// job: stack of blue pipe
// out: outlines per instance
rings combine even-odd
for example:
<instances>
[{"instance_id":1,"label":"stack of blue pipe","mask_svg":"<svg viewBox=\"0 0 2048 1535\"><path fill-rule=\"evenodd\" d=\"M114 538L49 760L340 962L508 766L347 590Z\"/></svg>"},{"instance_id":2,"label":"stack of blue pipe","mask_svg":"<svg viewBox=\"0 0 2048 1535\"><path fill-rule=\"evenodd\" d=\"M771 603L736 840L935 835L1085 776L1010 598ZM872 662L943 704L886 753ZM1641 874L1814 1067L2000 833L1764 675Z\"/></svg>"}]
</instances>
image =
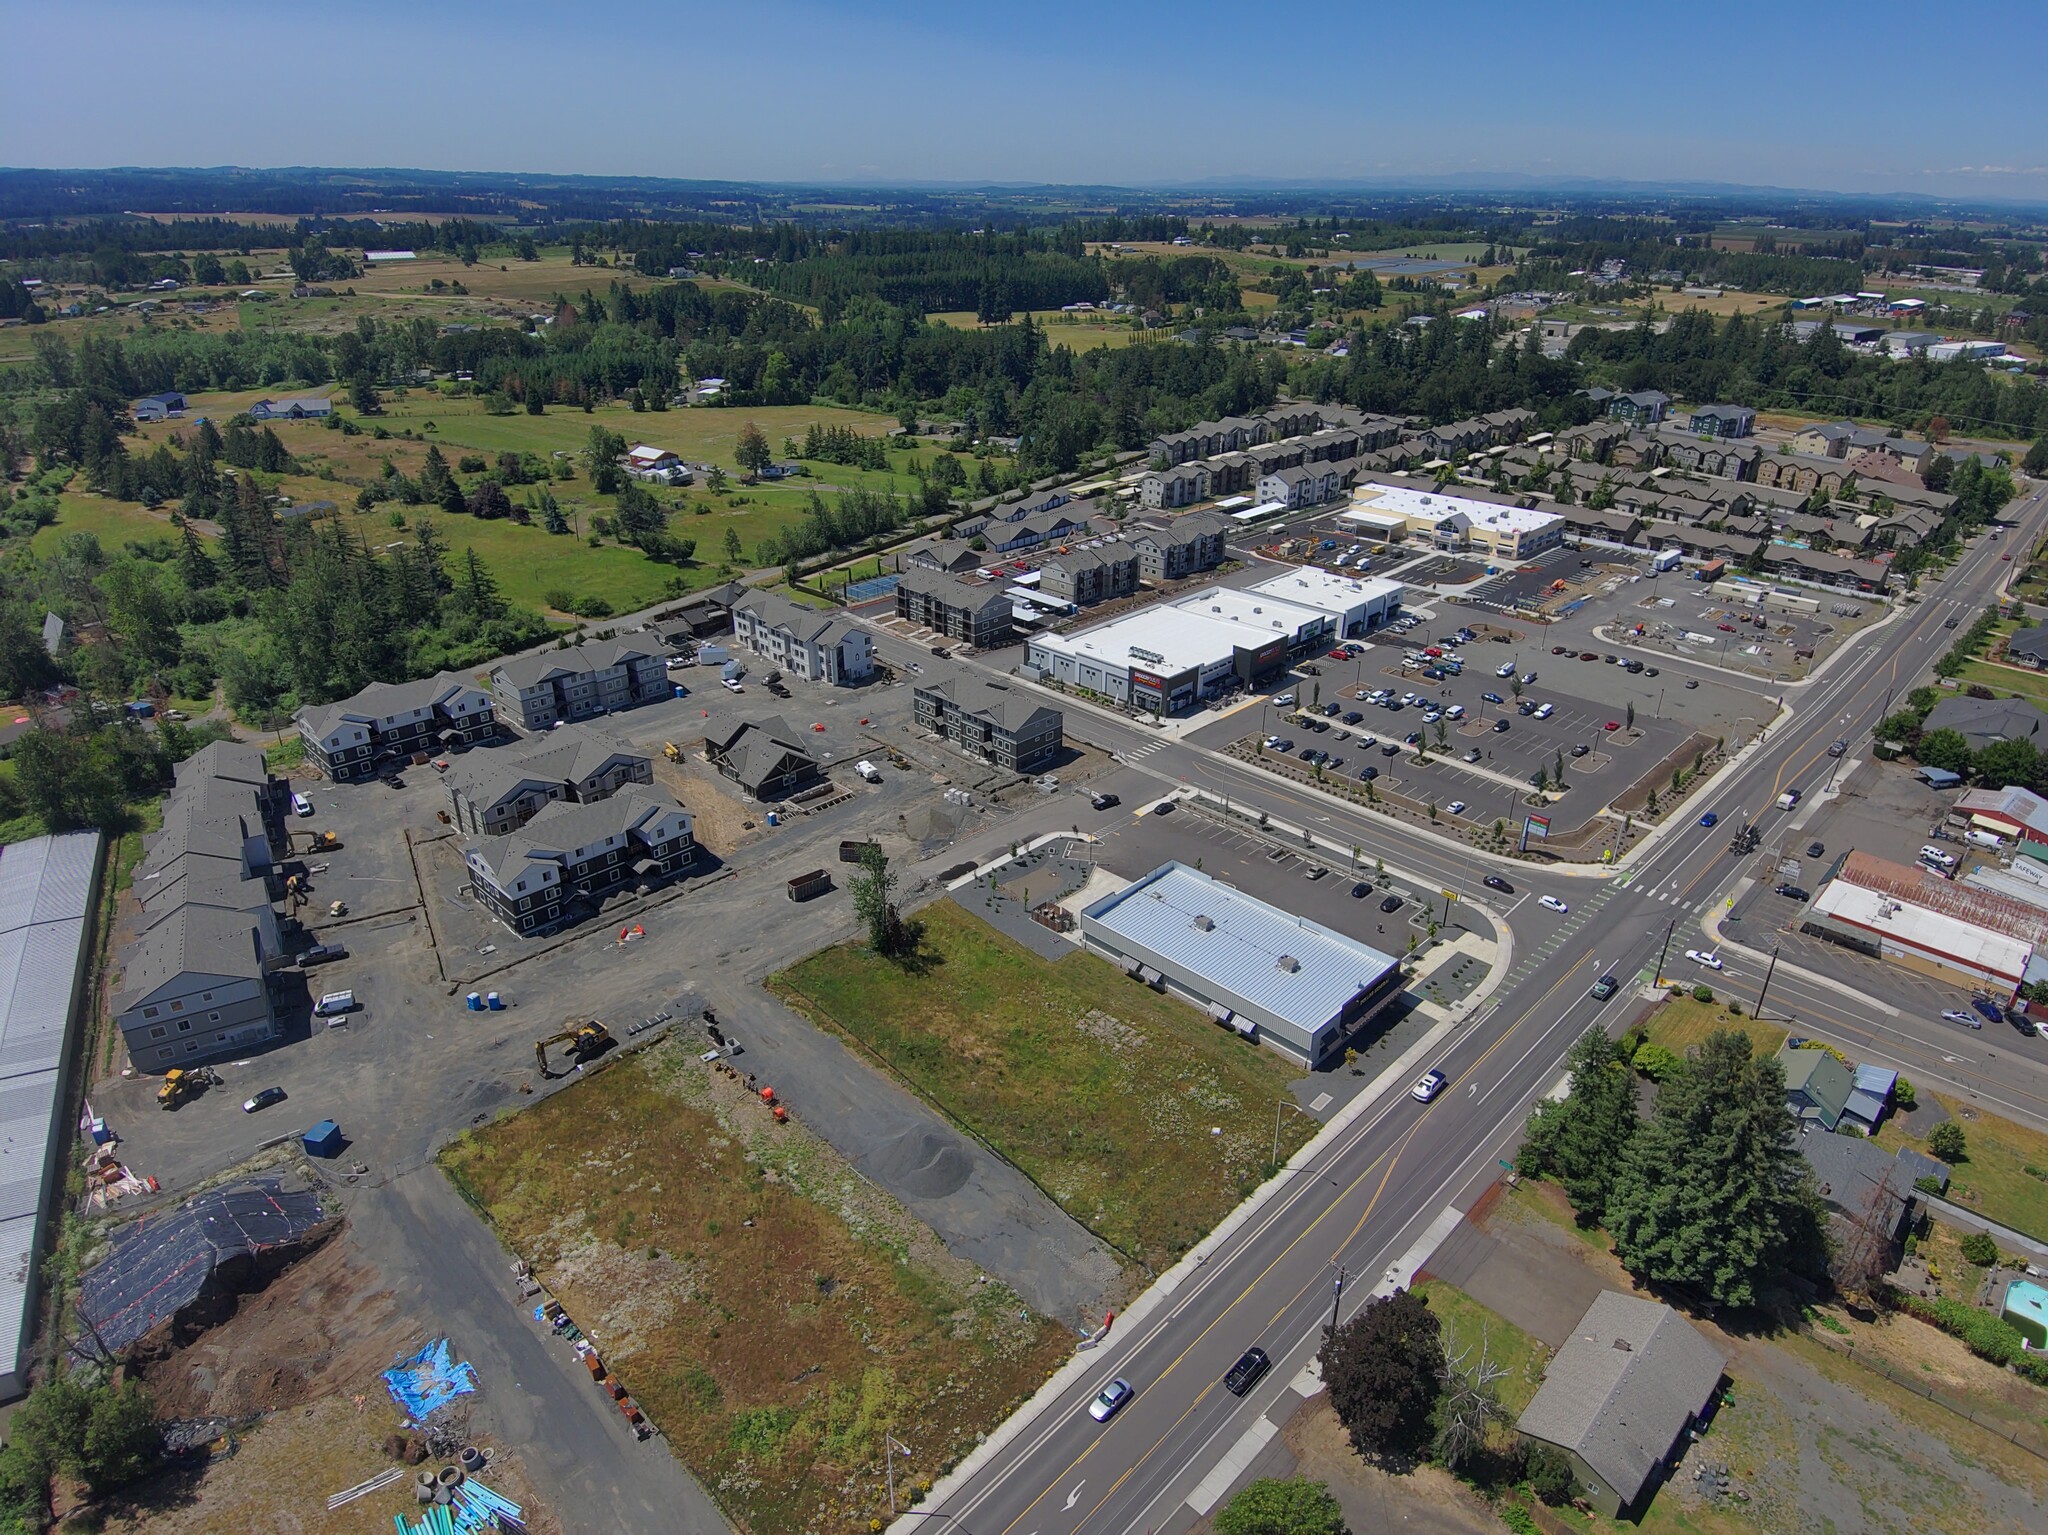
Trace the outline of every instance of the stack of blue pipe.
<instances>
[{"instance_id":1,"label":"stack of blue pipe","mask_svg":"<svg viewBox=\"0 0 2048 1535\"><path fill-rule=\"evenodd\" d=\"M393 1515L396 1535L496 1535L500 1532L521 1530L521 1507L472 1478L454 1487L452 1505L428 1507L417 1522L410 1522L402 1515Z\"/></svg>"}]
</instances>

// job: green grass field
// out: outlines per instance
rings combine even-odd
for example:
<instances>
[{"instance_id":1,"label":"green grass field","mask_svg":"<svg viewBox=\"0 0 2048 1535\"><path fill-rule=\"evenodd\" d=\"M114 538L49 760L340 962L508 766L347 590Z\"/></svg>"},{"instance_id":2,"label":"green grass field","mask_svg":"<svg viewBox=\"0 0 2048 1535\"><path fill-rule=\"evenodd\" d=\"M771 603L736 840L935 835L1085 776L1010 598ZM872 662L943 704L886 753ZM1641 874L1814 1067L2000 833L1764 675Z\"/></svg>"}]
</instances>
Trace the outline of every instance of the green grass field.
<instances>
[{"instance_id":1,"label":"green grass field","mask_svg":"<svg viewBox=\"0 0 2048 1535\"><path fill-rule=\"evenodd\" d=\"M60 494L58 521L35 532L30 547L41 557L53 553L67 533L92 532L110 555L119 553L125 541L161 538L178 539L179 533L163 511L152 512L138 503L111 500L97 495L70 491Z\"/></svg>"},{"instance_id":2,"label":"green grass field","mask_svg":"<svg viewBox=\"0 0 2048 1535\"><path fill-rule=\"evenodd\" d=\"M1733 1017L1727 1013L1728 994L1717 987L1717 1000L1708 1004L1696 1001L1689 996L1665 1000L1651 1015L1646 1024L1649 1041L1681 1055L1719 1030L1746 1033L1759 1055L1774 1055L1788 1036L1785 1029L1747 1017L1747 1003L1742 1017ZM1683 977L1699 968L1684 960L1681 952L1666 962L1669 975ZM1699 978L1711 986L1721 978L1711 972L1699 971Z\"/></svg>"},{"instance_id":3,"label":"green grass field","mask_svg":"<svg viewBox=\"0 0 2048 1535\"><path fill-rule=\"evenodd\" d=\"M1545 1345L1445 1281L1430 1279L1415 1286L1416 1293L1425 1297L1455 1349L1467 1350L1467 1365L1477 1366L1483 1342L1487 1361L1509 1372L1497 1383L1501 1402L1512 1416L1518 1416L1539 1387L1551 1352Z\"/></svg>"},{"instance_id":4,"label":"green grass field","mask_svg":"<svg viewBox=\"0 0 2048 1535\"><path fill-rule=\"evenodd\" d=\"M1965 1132L1968 1158L1955 1166L1949 1199L1990 1219L2038 1239L2048 1239L2048 1136L1944 1096L1934 1095ZM1874 1139L1888 1148L1906 1144L1925 1151L1924 1142L1905 1133L1896 1120L1888 1120Z\"/></svg>"},{"instance_id":5,"label":"green grass field","mask_svg":"<svg viewBox=\"0 0 2048 1535\"><path fill-rule=\"evenodd\" d=\"M1156 1270L1165 1267L1204 1235L1266 1175L1272 1151L1274 1117L1299 1069L1207 1022L1189 1006L1152 993L1095 956L1077 952L1050 964L996 933L950 900L926 909L928 965L908 971L848 943L821 952L770 979L771 990L880 1057L909 1084L1031 1176L1070 1214L1115 1246ZM1282 1156L1304 1143L1315 1126L1302 1115L1287 1112L1281 1127Z\"/></svg>"},{"instance_id":6,"label":"green grass field","mask_svg":"<svg viewBox=\"0 0 2048 1535\"><path fill-rule=\"evenodd\" d=\"M1031 317L1043 330L1048 344L1066 347L1075 352L1140 344L1160 336L1158 332L1147 332L1122 324L1089 320L1056 310L1032 312ZM926 318L954 329L972 330L985 328L972 311L929 313Z\"/></svg>"}]
</instances>

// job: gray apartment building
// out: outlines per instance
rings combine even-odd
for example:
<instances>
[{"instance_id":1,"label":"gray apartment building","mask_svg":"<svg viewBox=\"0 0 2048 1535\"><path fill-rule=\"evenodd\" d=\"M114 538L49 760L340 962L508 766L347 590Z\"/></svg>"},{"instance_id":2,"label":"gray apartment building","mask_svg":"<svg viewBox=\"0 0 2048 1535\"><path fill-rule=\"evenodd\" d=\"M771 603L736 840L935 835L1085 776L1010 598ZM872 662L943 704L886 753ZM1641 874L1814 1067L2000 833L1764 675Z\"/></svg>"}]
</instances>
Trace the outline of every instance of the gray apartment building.
<instances>
[{"instance_id":1,"label":"gray apartment building","mask_svg":"<svg viewBox=\"0 0 2048 1535\"><path fill-rule=\"evenodd\" d=\"M602 896L633 880L653 884L688 868L697 858L690 812L654 791L636 785L595 804L551 803L520 829L508 835L467 842L462 851L476 897L513 931L526 934L591 915Z\"/></svg>"},{"instance_id":2,"label":"gray apartment building","mask_svg":"<svg viewBox=\"0 0 2048 1535\"><path fill-rule=\"evenodd\" d=\"M1039 591L1082 607L1128 594L1138 589L1140 560L1135 547L1116 539L1096 545L1085 545L1057 552L1042 561Z\"/></svg>"},{"instance_id":3,"label":"gray apartment building","mask_svg":"<svg viewBox=\"0 0 2048 1535\"><path fill-rule=\"evenodd\" d=\"M332 781L339 783L371 778L385 766L403 762L416 752L434 753L493 739L498 728L491 696L467 676L444 671L428 678L402 683L373 683L345 701L302 707L295 717L309 760Z\"/></svg>"},{"instance_id":4,"label":"gray apartment building","mask_svg":"<svg viewBox=\"0 0 2048 1535\"><path fill-rule=\"evenodd\" d=\"M963 675L920 682L914 691L914 717L919 727L946 740L959 750L1010 772L1027 773L1040 771L1057 757L1063 745L1063 715L1030 691Z\"/></svg>"},{"instance_id":5,"label":"gray apartment building","mask_svg":"<svg viewBox=\"0 0 2048 1535\"><path fill-rule=\"evenodd\" d=\"M527 732L543 731L558 722L578 721L672 696L661 653L632 640L613 639L523 656L500 663L490 673L492 693L502 719Z\"/></svg>"},{"instance_id":6,"label":"gray apartment building","mask_svg":"<svg viewBox=\"0 0 2048 1535\"><path fill-rule=\"evenodd\" d=\"M452 770L446 779L455 827L473 836L500 836L520 828L551 803L596 803L630 784L653 784L651 759L622 742L581 725L563 725L547 735L511 746L473 754Z\"/></svg>"},{"instance_id":7,"label":"gray apartment building","mask_svg":"<svg viewBox=\"0 0 2048 1535\"><path fill-rule=\"evenodd\" d=\"M896 590L896 610L899 617L979 649L1007 645L1014 636L1014 602L994 583L971 583L940 574L914 571L901 575Z\"/></svg>"},{"instance_id":8,"label":"gray apartment building","mask_svg":"<svg viewBox=\"0 0 2048 1535\"><path fill-rule=\"evenodd\" d=\"M777 715L758 722L741 722L724 734L705 738L706 757L713 767L756 799L782 798L819 782L819 767L799 732Z\"/></svg>"},{"instance_id":9,"label":"gray apartment building","mask_svg":"<svg viewBox=\"0 0 2048 1535\"><path fill-rule=\"evenodd\" d=\"M1225 559L1227 534L1234 525L1229 518L1214 513L1197 513L1162 522L1135 525L1125 532L1125 543L1137 554L1139 578L1156 585L1213 569Z\"/></svg>"}]
</instances>

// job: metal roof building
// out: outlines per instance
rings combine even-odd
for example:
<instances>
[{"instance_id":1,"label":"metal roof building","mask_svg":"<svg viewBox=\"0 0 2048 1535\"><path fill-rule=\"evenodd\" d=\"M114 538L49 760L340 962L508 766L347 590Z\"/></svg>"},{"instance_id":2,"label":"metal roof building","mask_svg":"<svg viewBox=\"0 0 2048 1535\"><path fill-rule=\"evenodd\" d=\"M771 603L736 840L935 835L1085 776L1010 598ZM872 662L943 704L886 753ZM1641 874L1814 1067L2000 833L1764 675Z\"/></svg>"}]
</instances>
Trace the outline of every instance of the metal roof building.
<instances>
[{"instance_id":1,"label":"metal roof building","mask_svg":"<svg viewBox=\"0 0 2048 1535\"><path fill-rule=\"evenodd\" d=\"M1183 864L1171 862L1082 910L1081 929L1085 945L1149 983L1187 996L1217 1019L1314 1067L1339 1053L1353 1031L1399 992L1403 979L1395 958L1312 921L1271 906Z\"/></svg>"},{"instance_id":2,"label":"metal roof building","mask_svg":"<svg viewBox=\"0 0 2048 1535\"><path fill-rule=\"evenodd\" d=\"M64 1122L67 1079L90 946L101 842L100 833L88 830L0 847L0 1341L0 1401L21 1395L35 1327L37 1276L50 1212L61 1188L70 1127Z\"/></svg>"}]
</instances>

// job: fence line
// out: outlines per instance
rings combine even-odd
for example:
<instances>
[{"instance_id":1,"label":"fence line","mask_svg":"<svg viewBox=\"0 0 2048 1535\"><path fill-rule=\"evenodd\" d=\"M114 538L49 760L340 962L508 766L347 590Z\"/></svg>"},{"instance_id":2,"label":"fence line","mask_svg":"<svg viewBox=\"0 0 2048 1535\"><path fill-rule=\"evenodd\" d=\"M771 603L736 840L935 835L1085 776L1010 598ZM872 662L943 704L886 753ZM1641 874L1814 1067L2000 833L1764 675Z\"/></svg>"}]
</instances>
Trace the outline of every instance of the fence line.
<instances>
[{"instance_id":1,"label":"fence line","mask_svg":"<svg viewBox=\"0 0 2048 1535\"><path fill-rule=\"evenodd\" d=\"M2039 1459L2048 1461L2048 1450L2020 1438L2013 1429L2004 1424L1979 1417L1967 1404L1945 1397L1925 1381L1898 1372L1887 1362L1859 1354L1854 1340L1843 1341L1813 1327L1801 1328L1805 1334L1841 1354L1859 1367L1877 1374L1940 1407L2003 1439Z\"/></svg>"}]
</instances>

